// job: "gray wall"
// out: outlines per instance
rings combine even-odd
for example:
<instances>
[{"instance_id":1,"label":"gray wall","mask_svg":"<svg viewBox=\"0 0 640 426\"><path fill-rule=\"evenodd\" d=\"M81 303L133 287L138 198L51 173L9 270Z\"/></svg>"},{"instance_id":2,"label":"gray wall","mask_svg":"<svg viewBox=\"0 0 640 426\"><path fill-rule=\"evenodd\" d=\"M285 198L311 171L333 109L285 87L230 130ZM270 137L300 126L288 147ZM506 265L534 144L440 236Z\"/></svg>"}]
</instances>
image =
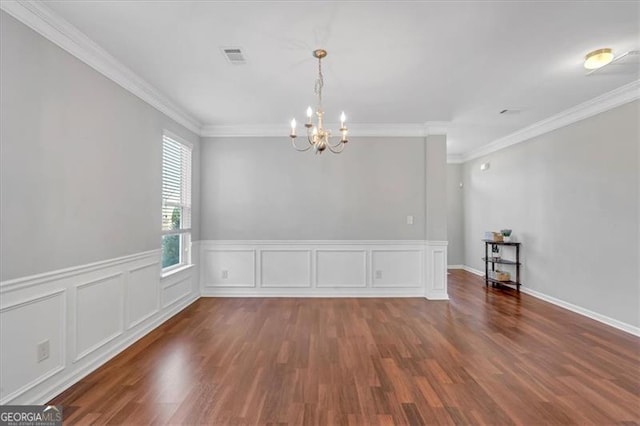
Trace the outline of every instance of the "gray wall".
<instances>
[{"instance_id":1,"label":"gray wall","mask_svg":"<svg viewBox=\"0 0 640 426\"><path fill-rule=\"evenodd\" d=\"M635 326L640 326L640 278L638 269L639 249L639 150L640 140L638 127L639 103L635 101L598 115L464 164L465 250L466 265L482 270L483 245L480 241L484 231L510 227L522 245L524 272L522 279L524 285L543 293ZM487 171L480 171L480 164L489 160L492 167Z\"/></svg>"},{"instance_id":2,"label":"gray wall","mask_svg":"<svg viewBox=\"0 0 640 426\"><path fill-rule=\"evenodd\" d=\"M447 159L446 136L440 135L427 136L425 168L424 176L426 189L426 224L425 239L433 241L447 241L447 208L446 175Z\"/></svg>"},{"instance_id":3,"label":"gray wall","mask_svg":"<svg viewBox=\"0 0 640 426\"><path fill-rule=\"evenodd\" d=\"M412 239L421 240L425 238L425 138L353 138L341 155L335 155L326 152L320 156L307 152L301 154L292 148L287 136L280 138L204 138L202 144L202 210L201 239L268 239L319 239ZM409 215L414 215L414 225L408 225L405 218ZM434 175L433 179L442 183L445 176Z\"/></svg>"},{"instance_id":4,"label":"gray wall","mask_svg":"<svg viewBox=\"0 0 640 426\"><path fill-rule=\"evenodd\" d=\"M1 213L0 278L4 280L160 248L161 164L162 130L167 129L194 143L194 241L199 237L198 199L199 137L190 132L85 64L4 13L0 11L0 91L0 145Z\"/></svg>"},{"instance_id":5,"label":"gray wall","mask_svg":"<svg viewBox=\"0 0 640 426\"><path fill-rule=\"evenodd\" d=\"M446 169L447 177L446 187L447 199L447 225L448 247L448 265L464 265L464 216L463 189L459 185L462 181L462 172L463 168L462 164L448 164Z\"/></svg>"}]
</instances>

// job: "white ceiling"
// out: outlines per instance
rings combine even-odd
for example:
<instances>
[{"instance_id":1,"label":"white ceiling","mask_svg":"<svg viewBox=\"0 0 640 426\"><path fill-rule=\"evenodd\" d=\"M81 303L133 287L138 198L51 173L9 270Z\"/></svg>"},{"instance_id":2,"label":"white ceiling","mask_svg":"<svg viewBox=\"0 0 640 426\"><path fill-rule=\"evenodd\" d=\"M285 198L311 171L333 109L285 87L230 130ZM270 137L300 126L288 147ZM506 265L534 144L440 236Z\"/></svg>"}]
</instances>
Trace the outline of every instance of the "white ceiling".
<instances>
[{"instance_id":1,"label":"white ceiling","mask_svg":"<svg viewBox=\"0 0 640 426\"><path fill-rule=\"evenodd\" d=\"M639 64L611 65L610 69L587 77L581 61L586 53L596 48L611 47L616 54L640 48L640 2L617 2L611 1L569 2L292 2L94 1L47 1L46 6L80 30L204 125L281 125L286 136L288 123L293 115L303 121L306 106L314 103L313 87L318 67L310 52L320 46L330 53L323 63L325 74L325 110L336 119L344 109L350 122L361 124L421 124L432 121L449 121L448 146L450 154L463 154L564 110L640 78ZM248 59L245 65L231 65L221 53L220 47L241 47ZM518 115L499 115L504 108L522 109Z\"/></svg>"}]
</instances>

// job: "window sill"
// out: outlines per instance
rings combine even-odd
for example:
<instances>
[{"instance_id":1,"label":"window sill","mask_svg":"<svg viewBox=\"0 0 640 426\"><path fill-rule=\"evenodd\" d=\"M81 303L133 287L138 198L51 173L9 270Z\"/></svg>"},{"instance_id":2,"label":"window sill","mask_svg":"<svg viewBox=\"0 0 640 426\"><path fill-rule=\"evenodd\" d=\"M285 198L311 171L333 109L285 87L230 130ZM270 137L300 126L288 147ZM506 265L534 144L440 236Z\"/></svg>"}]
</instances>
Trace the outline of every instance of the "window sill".
<instances>
[{"instance_id":1,"label":"window sill","mask_svg":"<svg viewBox=\"0 0 640 426\"><path fill-rule=\"evenodd\" d=\"M183 265L174 269L171 269L161 273L161 280L164 279L168 278L174 275L179 273L190 269L194 267L194 264L189 264L187 265Z\"/></svg>"}]
</instances>

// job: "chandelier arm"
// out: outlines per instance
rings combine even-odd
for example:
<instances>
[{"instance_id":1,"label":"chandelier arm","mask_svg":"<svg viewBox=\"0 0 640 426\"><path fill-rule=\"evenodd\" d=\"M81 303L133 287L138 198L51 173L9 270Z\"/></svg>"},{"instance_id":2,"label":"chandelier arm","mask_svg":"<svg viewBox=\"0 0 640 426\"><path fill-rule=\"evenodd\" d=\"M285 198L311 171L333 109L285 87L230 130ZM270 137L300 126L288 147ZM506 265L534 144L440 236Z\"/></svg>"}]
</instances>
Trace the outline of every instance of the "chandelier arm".
<instances>
[{"instance_id":1,"label":"chandelier arm","mask_svg":"<svg viewBox=\"0 0 640 426\"><path fill-rule=\"evenodd\" d=\"M305 148L300 148L296 146L295 139L297 138L292 138L291 137L292 145L297 151L302 152L308 151L312 147L311 145Z\"/></svg>"},{"instance_id":2,"label":"chandelier arm","mask_svg":"<svg viewBox=\"0 0 640 426\"><path fill-rule=\"evenodd\" d=\"M328 137L327 141L327 145L333 148L337 148L341 145L345 145L344 144L342 140L340 140L335 144L333 145L329 143L329 139L330 140Z\"/></svg>"},{"instance_id":3,"label":"chandelier arm","mask_svg":"<svg viewBox=\"0 0 640 426\"><path fill-rule=\"evenodd\" d=\"M339 154L344 150L345 144L342 142L341 142L337 145L333 146L327 143L327 145L326 145L329 150L330 151L335 154ZM340 147L341 145L341 149L333 149Z\"/></svg>"},{"instance_id":4,"label":"chandelier arm","mask_svg":"<svg viewBox=\"0 0 640 426\"><path fill-rule=\"evenodd\" d=\"M312 136L312 132L311 128L308 128L307 131L307 140L310 146L314 146L315 144L315 143Z\"/></svg>"}]
</instances>

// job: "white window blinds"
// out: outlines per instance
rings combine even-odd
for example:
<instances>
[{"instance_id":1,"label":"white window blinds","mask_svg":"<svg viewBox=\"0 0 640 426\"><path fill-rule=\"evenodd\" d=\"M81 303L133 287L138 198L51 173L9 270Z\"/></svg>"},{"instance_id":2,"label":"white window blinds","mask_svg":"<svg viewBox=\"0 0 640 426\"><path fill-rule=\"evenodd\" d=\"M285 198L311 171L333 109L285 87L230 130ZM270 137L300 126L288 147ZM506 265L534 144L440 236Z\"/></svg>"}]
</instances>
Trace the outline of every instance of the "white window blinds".
<instances>
[{"instance_id":1,"label":"white window blinds","mask_svg":"<svg viewBox=\"0 0 640 426\"><path fill-rule=\"evenodd\" d=\"M165 135L163 139L162 195L162 228L163 234L173 234L191 231L191 159L192 155L191 148Z\"/></svg>"}]
</instances>

